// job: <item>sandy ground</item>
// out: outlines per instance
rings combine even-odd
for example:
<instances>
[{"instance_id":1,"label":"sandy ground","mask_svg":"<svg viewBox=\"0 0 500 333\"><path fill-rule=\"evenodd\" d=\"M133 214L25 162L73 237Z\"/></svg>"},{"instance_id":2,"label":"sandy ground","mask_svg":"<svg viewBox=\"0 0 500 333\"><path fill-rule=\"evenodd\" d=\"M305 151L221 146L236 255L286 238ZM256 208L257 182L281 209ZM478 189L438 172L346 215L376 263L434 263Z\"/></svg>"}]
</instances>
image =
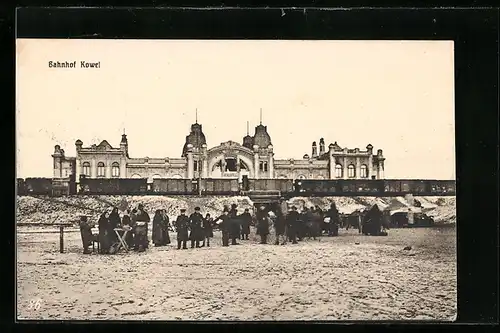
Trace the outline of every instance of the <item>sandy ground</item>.
<instances>
[{"instance_id":1,"label":"sandy ground","mask_svg":"<svg viewBox=\"0 0 500 333\"><path fill-rule=\"evenodd\" d=\"M308 241L282 246L256 244L255 234L249 241L240 241L243 245L221 248L220 232L216 233L210 248L175 250L173 244L167 247L152 248L145 253L122 253L115 255L82 255L80 232L66 233L66 253L59 254L59 234L33 233L35 229L18 227L17 277L18 319L80 320L103 319L128 320L403 320L413 319L428 320L454 320L456 313L456 234L454 228L432 229L390 229L388 237L360 236L357 230L341 230L339 237ZM412 246L411 251L402 250L406 246ZM171 238L175 243L175 234L171 232Z\"/></svg>"}]
</instances>

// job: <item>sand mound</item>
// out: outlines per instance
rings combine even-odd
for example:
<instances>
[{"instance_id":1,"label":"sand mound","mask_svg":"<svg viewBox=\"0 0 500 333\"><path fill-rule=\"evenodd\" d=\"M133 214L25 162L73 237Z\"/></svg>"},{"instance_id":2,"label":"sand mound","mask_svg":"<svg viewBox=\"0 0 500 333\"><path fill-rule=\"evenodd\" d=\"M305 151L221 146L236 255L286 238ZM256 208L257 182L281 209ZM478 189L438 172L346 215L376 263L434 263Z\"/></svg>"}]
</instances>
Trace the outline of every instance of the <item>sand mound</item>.
<instances>
[{"instance_id":1,"label":"sand mound","mask_svg":"<svg viewBox=\"0 0 500 333\"><path fill-rule=\"evenodd\" d=\"M247 197L218 196L214 197L172 196L73 196L53 198L40 196L39 197L21 196L17 198L17 223L76 223L80 215L88 215L96 221L100 213L112 206L117 206L123 209L127 207L136 207L140 203L144 204L146 210L152 215L156 209L165 209L172 220L179 214L181 208L187 209L189 214L197 206L201 207L203 214L209 213L213 216L219 216L225 205L237 204L239 209L252 208L253 202ZM296 197L289 200L289 204L297 206L300 210L305 206L309 207L318 205L321 209L327 210L333 201L341 213L348 214L359 209L369 207L376 203L382 208L387 207L394 198L364 197ZM439 224L456 223L456 202L455 197L415 197L423 206L427 207L426 213L434 218L435 222ZM396 199L404 202L404 198L396 198Z\"/></svg>"},{"instance_id":2,"label":"sand mound","mask_svg":"<svg viewBox=\"0 0 500 333\"><path fill-rule=\"evenodd\" d=\"M182 197L152 196L79 196L52 198L44 197L23 197L17 197L17 223L76 223L81 215L88 215L92 219L97 219L100 213L112 206L117 206L123 208L124 205L134 209L140 202L144 205L147 212L152 215L156 209L166 209L171 219L179 215L181 208L185 208L191 213L197 205L203 208L202 214L210 213L213 216L219 216L223 209L224 205L230 205L236 203L241 208L251 208L253 204L247 197L192 197L186 196Z\"/></svg>"}]
</instances>

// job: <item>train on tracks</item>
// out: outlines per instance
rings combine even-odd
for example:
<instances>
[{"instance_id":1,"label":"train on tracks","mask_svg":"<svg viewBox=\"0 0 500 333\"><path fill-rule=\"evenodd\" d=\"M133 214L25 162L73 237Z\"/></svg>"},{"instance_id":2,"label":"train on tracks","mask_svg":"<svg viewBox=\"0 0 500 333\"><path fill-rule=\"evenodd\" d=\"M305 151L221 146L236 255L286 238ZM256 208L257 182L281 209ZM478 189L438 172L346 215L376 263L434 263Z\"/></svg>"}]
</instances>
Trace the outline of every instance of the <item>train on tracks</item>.
<instances>
[{"instance_id":1,"label":"train on tracks","mask_svg":"<svg viewBox=\"0 0 500 333\"><path fill-rule=\"evenodd\" d=\"M80 178L78 191L74 176L67 179L35 178L17 179L17 195L46 195L50 196L73 195L210 195L247 195L253 192L271 191L279 192L282 197L288 198L297 196L403 196L410 193L419 196L454 196L456 192L456 182L452 180L420 180L398 179L370 180L349 180L345 179L331 180L310 180L272 179L249 179L245 177L241 183L236 179L153 179L152 182L145 178L138 179L100 178Z\"/></svg>"}]
</instances>

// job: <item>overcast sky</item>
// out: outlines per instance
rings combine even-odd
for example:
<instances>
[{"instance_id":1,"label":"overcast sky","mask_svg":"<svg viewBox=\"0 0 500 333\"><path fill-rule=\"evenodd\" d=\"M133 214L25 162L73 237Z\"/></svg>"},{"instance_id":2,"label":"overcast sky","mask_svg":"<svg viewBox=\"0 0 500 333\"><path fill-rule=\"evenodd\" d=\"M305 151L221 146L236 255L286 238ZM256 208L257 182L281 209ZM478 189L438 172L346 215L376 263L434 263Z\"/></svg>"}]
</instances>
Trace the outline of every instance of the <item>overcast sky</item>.
<instances>
[{"instance_id":1,"label":"overcast sky","mask_svg":"<svg viewBox=\"0 0 500 333\"><path fill-rule=\"evenodd\" d=\"M441 41L189 41L129 40L26 40L17 40L17 177L51 177L53 145L60 144L68 156L76 156L74 141L81 139L85 147L106 139L113 147L118 147L124 127L129 141L130 157L180 157L185 138L195 120L195 109L198 108L198 122L202 124L209 148L229 140L241 143L249 120L251 135L259 121L259 109L263 108L263 124L267 126L275 151L275 158L301 158L306 153L311 154L311 143L324 137L326 145L335 141L342 147L365 149L369 142L376 149L382 149L386 158L385 178L416 178L455 179L453 42ZM100 69L76 69L48 68L48 61L77 61L77 68L81 60L100 63Z\"/></svg>"}]
</instances>

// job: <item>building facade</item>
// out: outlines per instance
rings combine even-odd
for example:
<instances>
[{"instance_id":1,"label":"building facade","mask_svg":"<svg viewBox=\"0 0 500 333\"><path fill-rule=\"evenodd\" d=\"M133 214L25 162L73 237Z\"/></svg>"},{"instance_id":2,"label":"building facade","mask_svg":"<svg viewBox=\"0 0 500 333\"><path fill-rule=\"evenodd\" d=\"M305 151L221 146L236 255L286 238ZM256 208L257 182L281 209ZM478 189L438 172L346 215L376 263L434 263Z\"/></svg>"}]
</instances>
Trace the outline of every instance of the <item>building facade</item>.
<instances>
[{"instance_id":1,"label":"building facade","mask_svg":"<svg viewBox=\"0 0 500 333\"><path fill-rule=\"evenodd\" d=\"M74 173L77 183L81 175L91 178L147 178L151 180L157 178L236 178L241 179L245 175L252 179L271 179L275 178L298 179L384 179L384 157L381 148L374 155L372 144L367 145L366 150L342 148L336 142L326 146L323 138L319 139L319 144L312 142L311 154L305 154L302 159L275 159L273 146L266 126L260 124L256 126L254 136L246 135L241 144L231 140L209 149L200 123L191 124L191 131L186 137L180 158L133 158L129 157L127 136L123 133L119 147L113 147L105 140L98 144L83 148L83 142L79 140L75 141L76 149L76 157L67 157L59 145L55 146L53 157L54 165L54 178L67 178Z\"/></svg>"}]
</instances>

